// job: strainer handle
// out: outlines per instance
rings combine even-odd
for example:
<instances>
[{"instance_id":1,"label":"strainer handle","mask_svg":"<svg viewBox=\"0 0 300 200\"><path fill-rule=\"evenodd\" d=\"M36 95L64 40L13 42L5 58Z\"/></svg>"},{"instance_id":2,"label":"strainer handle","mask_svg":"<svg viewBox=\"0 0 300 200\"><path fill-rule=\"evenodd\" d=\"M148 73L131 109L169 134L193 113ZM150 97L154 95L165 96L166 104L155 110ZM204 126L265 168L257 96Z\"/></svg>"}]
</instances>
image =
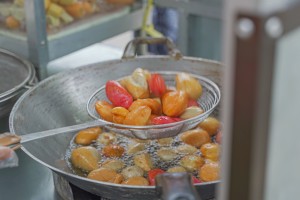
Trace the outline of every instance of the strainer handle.
<instances>
[{"instance_id":1,"label":"strainer handle","mask_svg":"<svg viewBox=\"0 0 300 200\"><path fill-rule=\"evenodd\" d=\"M141 37L139 37L130 41L126 46L123 54L122 59L135 58L136 56L137 46L141 45L142 44L146 44L150 45L155 44L165 44L168 49L169 55L174 58L177 59L181 59L183 56L179 50L176 47L172 40L166 37L160 38Z\"/></svg>"},{"instance_id":2,"label":"strainer handle","mask_svg":"<svg viewBox=\"0 0 300 200\"><path fill-rule=\"evenodd\" d=\"M59 134L63 134L72 132L76 132L84 129L89 128L107 125L110 124L97 120L93 120L95 121L91 121L80 124L53 129L39 132L31 133L19 136L16 135L11 133L7 133L0 135L0 145L5 146L11 147L12 148L17 145L39 139Z\"/></svg>"},{"instance_id":3,"label":"strainer handle","mask_svg":"<svg viewBox=\"0 0 300 200\"><path fill-rule=\"evenodd\" d=\"M192 178L190 174L186 173L166 173L156 176L156 189L160 198L163 200L201 200L192 182Z\"/></svg>"}]
</instances>

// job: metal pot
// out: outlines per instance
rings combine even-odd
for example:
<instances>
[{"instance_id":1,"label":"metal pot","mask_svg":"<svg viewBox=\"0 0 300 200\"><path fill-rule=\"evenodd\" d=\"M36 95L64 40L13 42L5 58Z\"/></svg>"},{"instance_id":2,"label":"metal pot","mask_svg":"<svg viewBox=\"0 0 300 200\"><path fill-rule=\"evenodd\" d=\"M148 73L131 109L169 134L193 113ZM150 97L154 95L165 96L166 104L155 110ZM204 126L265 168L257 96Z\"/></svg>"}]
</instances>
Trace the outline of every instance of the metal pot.
<instances>
[{"instance_id":1,"label":"metal pot","mask_svg":"<svg viewBox=\"0 0 300 200\"><path fill-rule=\"evenodd\" d=\"M10 120L10 131L19 135L66 126L77 124L91 120L86 110L86 105L87 101L94 91L106 83L107 80L120 78L129 74L138 67L141 67L153 71L165 70L170 71L182 71L207 77L216 83L220 83L221 68L221 64L217 62L196 58L183 57L170 41L165 39L145 40L138 39L131 42L126 49L122 59L109 61L78 68L78 69L58 74L43 81L25 93L18 101L15 105L11 113ZM46 138L31 142L23 145L22 149L31 157L37 161L53 170L57 174L63 176L66 180L87 191L101 196L106 198L122 200L129 199L157 199L157 191L154 186L141 187L137 186L128 186L95 181L75 175L69 169L64 159L64 156L71 140L75 133L71 134L64 134ZM170 50L171 56L144 56L136 57L131 53L140 42L145 43L157 43L162 42L166 44ZM197 184L196 188L203 200L213 198L216 182Z\"/></svg>"},{"instance_id":2,"label":"metal pot","mask_svg":"<svg viewBox=\"0 0 300 200\"><path fill-rule=\"evenodd\" d=\"M34 83L35 79L35 71L33 65L27 61L12 53L4 49L0 49L0 120L4 127L4 125L8 124L8 117L11 110L14 104L21 95Z\"/></svg>"}]
</instances>

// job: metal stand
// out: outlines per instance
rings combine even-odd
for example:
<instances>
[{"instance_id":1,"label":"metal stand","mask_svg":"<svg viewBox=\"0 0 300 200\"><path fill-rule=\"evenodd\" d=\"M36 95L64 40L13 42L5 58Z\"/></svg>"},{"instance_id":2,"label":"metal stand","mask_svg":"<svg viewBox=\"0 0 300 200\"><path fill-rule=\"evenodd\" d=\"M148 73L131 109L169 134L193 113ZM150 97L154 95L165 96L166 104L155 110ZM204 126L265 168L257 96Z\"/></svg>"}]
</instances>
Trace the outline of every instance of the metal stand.
<instances>
[{"instance_id":1,"label":"metal stand","mask_svg":"<svg viewBox=\"0 0 300 200\"><path fill-rule=\"evenodd\" d=\"M269 142L269 127L272 99L271 100L273 85L274 63L277 40L300 26L298 18L300 9L300 3L294 4L273 13L265 13L239 14L236 19L237 30L235 40L236 40L235 59L235 71L233 88L232 117L230 125L231 129L228 129L223 150L223 159L231 161L224 168L223 174L227 174L224 178L222 184L224 188L228 192L224 192L220 199L237 200L264 200L267 159Z\"/></svg>"}]
</instances>

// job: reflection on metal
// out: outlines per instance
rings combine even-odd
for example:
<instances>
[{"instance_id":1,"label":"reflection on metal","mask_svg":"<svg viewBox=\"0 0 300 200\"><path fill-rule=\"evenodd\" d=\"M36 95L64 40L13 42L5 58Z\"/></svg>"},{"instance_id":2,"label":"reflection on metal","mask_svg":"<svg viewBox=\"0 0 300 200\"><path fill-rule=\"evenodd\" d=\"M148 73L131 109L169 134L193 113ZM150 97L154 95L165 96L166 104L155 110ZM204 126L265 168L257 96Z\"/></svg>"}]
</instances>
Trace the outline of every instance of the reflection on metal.
<instances>
[{"instance_id":1,"label":"reflection on metal","mask_svg":"<svg viewBox=\"0 0 300 200\"><path fill-rule=\"evenodd\" d=\"M253 23L250 19L246 18L243 18L238 21L236 29L236 33L240 38L244 38L244 39L248 38L253 34L254 30L254 28L255 28Z\"/></svg>"},{"instance_id":2,"label":"reflection on metal","mask_svg":"<svg viewBox=\"0 0 300 200\"><path fill-rule=\"evenodd\" d=\"M273 17L269 18L266 22L265 27L267 34L268 32L269 37L276 38L280 37L282 35L283 31L283 29L281 21L278 17Z\"/></svg>"},{"instance_id":3,"label":"reflection on metal","mask_svg":"<svg viewBox=\"0 0 300 200\"><path fill-rule=\"evenodd\" d=\"M260 200L264 199L264 193L266 173L266 160L268 151L270 111L272 91L275 52L277 39L281 37L300 26L300 20L294 20L299 18L300 10L300 2L273 13L238 14L236 21L241 24L241 20L247 19L248 22L244 23L244 32L251 32L252 30L249 20L253 22L253 33L246 36L237 32L235 38L236 42L235 51L235 72L234 79L232 121L229 127L233 128L227 133L231 135L232 140L223 144L223 156L231 160L225 167L223 172L230 174L224 178L222 184L229 189L227 196L223 196L219 199L226 200ZM231 141L231 146L228 145Z\"/></svg>"}]
</instances>

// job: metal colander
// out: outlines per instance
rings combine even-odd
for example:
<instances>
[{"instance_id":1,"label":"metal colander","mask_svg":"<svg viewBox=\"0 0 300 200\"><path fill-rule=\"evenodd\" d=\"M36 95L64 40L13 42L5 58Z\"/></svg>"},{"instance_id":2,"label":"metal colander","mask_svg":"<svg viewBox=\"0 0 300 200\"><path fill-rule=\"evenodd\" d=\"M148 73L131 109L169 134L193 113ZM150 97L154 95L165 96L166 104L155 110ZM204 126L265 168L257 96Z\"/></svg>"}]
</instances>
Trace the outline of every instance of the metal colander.
<instances>
[{"instance_id":1,"label":"metal colander","mask_svg":"<svg viewBox=\"0 0 300 200\"><path fill-rule=\"evenodd\" d=\"M127 125L117 124L103 120L98 114L95 109L95 105L97 101L102 100L110 101L106 98L105 86L102 87L93 94L89 100L87 104L87 108L89 115L95 119L100 121L106 124L108 129L117 133L131 137L143 139L153 139L171 137L177 135L181 132L191 129L195 127L202 121L210 115L219 103L221 96L220 91L218 86L210 80L204 77L196 75L190 75L199 81L202 86L202 93L201 97L197 99L198 103L204 111L204 113L195 117L185 120L174 123L168 124L159 125L137 126L131 126ZM152 73L158 73L163 77L165 81L168 86L175 86L175 79L176 75L181 72L171 71L158 71Z\"/></svg>"},{"instance_id":2,"label":"metal colander","mask_svg":"<svg viewBox=\"0 0 300 200\"><path fill-rule=\"evenodd\" d=\"M34 82L35 76L35 72L32 64L16 55L15 54L3 49L0 49L0 118L7 116L10 111L13 105L19 96Z\"/></svg>"}]
</instances>

